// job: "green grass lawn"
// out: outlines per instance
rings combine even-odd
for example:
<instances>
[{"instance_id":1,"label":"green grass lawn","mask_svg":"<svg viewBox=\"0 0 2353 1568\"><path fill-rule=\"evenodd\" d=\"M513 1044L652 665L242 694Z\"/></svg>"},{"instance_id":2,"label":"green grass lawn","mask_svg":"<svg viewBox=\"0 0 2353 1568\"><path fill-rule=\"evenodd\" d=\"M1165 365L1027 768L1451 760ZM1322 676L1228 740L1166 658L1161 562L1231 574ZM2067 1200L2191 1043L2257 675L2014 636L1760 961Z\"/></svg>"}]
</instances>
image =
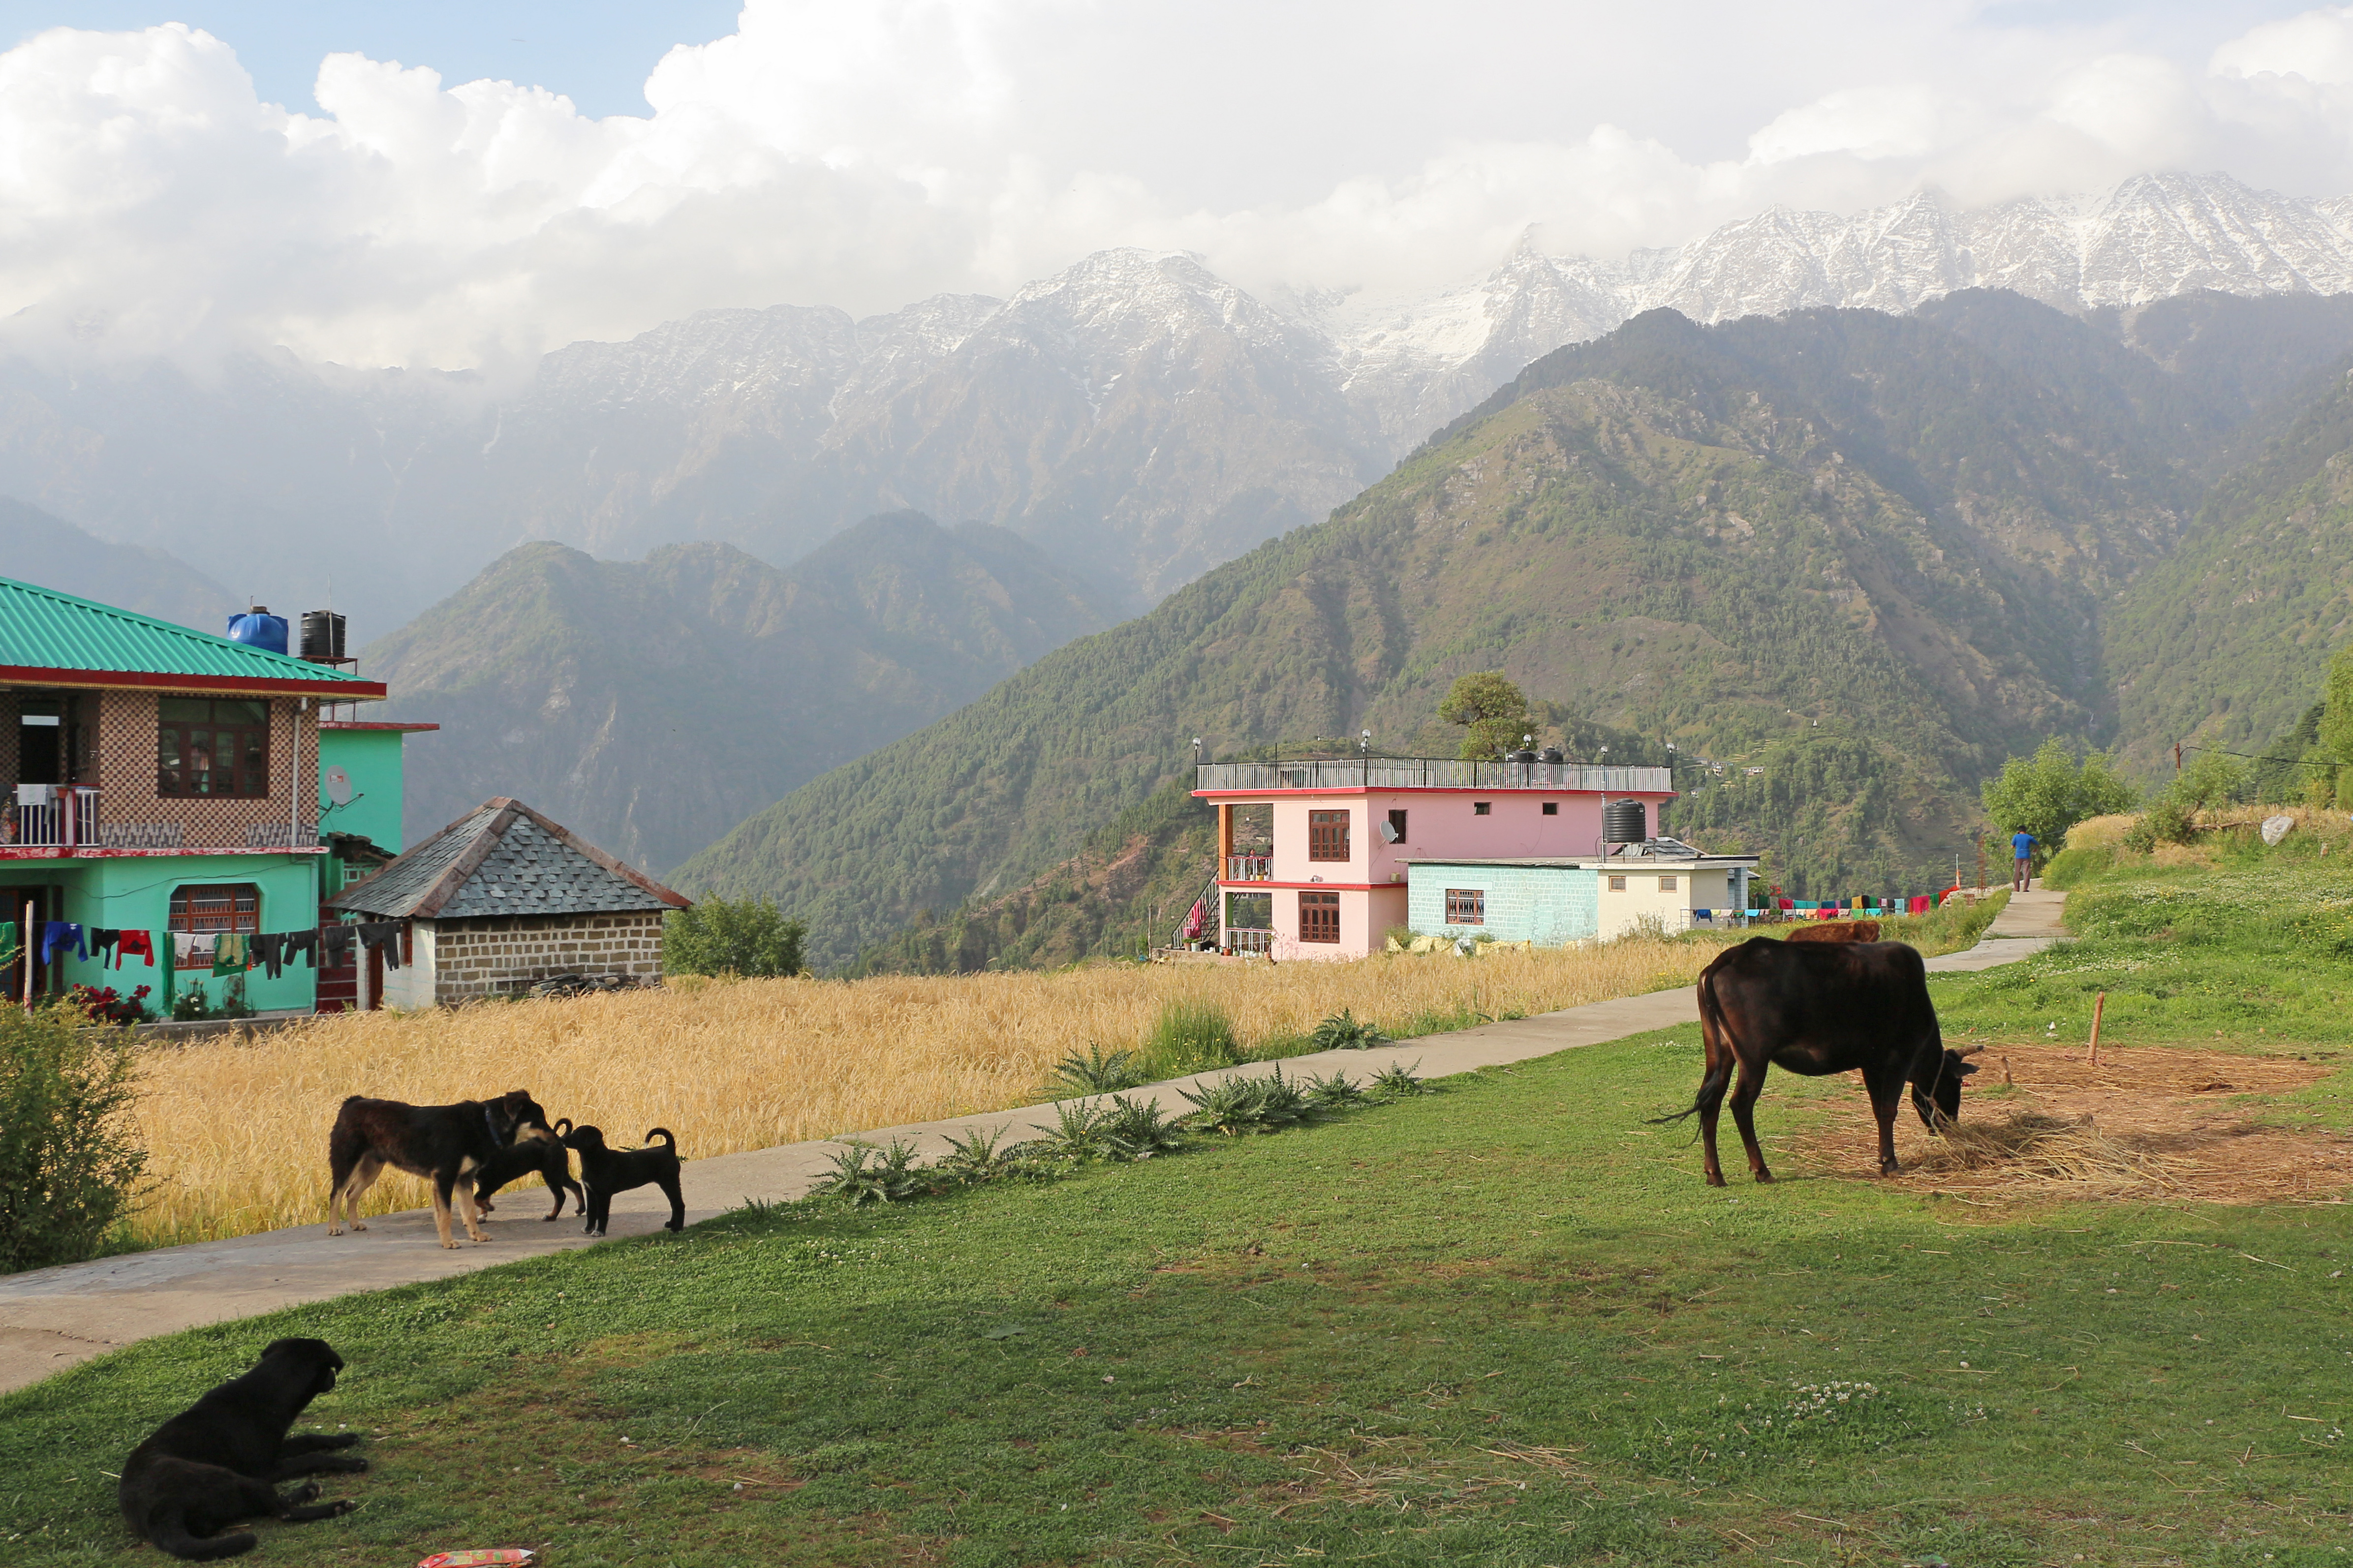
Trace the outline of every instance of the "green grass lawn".
<instances>
[{"instance_id":1,"label":"green grass lawn","mask_svg":"<svg viewBox=\"0 0 2353 1568\"><path fill-rule=\"evenodd\" d=\"M2344 1424L2353 1404L2353 1245L2341 1207L2077 1206L1986 1211L1883 1183L1813 1176L1791 1143L1853 1087L1775 1075L1759 1114L1783 1182L1709 1191L1685 1132L1643 1121L1689 1102L1700 1063L1691 1027L1454 1079L1444 1092L1274 1136L1204 1144L1176 1157L874 1210L807 1204L143 1343L0 1401L0 1560L30 1565L131 1554L107 1477L139 1436L282 1333L323 1335L351 1363L313 1416L366 1429L374 1472L326 1483L366 1505L343 1521L262 1530L258 1562L396 1565L445 1547L530 1544L552 1564L932 1563L2343 1563L2353 1552ZM2034 972L1939 979L1939 1007L1989 1036L2035 1034L2088 963L2116 973L2108 1014L2158 963L2116 970L2119 943L2208 949L2232 973L2221 992L2160 984L2137 1038L2200 1038L2255 976L2274 921L2242 912L2164 939L2102 933ZM2353 991L2353 964L2310 952L2279 994ZM2353 1072L2338 1072L2279 1112L2340 1127ZM2286 1016L2327 1039L2322 1008L2296 1001Z\"/></svg>"}]
</instances>

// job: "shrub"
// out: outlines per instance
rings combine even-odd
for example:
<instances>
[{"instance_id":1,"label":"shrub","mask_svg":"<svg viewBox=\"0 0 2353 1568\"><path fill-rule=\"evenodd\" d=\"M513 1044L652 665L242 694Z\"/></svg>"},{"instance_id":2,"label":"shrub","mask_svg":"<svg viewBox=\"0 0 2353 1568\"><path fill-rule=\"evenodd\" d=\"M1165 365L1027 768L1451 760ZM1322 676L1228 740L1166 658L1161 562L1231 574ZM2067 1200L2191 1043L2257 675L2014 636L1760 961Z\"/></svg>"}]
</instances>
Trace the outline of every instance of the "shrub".
<instances>
[{"instance_id":1,"label":"shrub","mask_svg":"<svg viewBox=\"0 0 2353 1568\"><path fill-rule=\"evenodd\" d=\"M15 1271L79 1260L93 1256L132 1204L147 1155L129 1133L125 1115L135 1097L132 1047L121 1037L79 1028L79 1016L62 1009L26 1010L0 1004L0 1271Z\"/></svg>"},{"instance_id":2,"label":"shrub","mask_svg":"<svg viewBox=\"0 0 2353 1568\"><path fill-rule=\"evenodd\" d=\"M811 1189L813 1194L841 1198L854 1207L871 1202L895 1203L919 1194L927 1184L928 1177L915 1163L917 1152L913 1144L895 1139L886 1150L861 1140L849 1140L847 1148L833 1155L835 1169L819 1179Z\"/></svg>"},{"instance_id":3,"label":"shrub","mask_svg":"<svg viewBox=\"0 0 2353 1568\"><path fill-rule=\"evenodd\" d=\"M664 921L663 965L666 973L773 977L803 973L806 921L786 919L772 902L760 900L731 900L711 897L688 909L670 911Z\"/></svg>"},{"instance_id":4,"label":"shrub","mask_svg":"<svg viewBox=\"0 0 2353 1568\"><path fill-rule=\"evenodd\" d=\"M1212 1002L1179 999L1165 1005L1143 1051L1145 1061L1155 1076L1164 1077L1238 1065L1242 1056L1230 1016L1224 1008Z\"/></svg>"},{"instance_id":5,"label":"shrub","mask_svg":"<svg viewBox=\"0 0 2353 1568\"><path fill-rule=\"evenodd\" d=\"M1340 1049L1363 1049L1387 1043L1388 1037L1373 1025L1355 1020L1352 1010L1345 1009L1341 1013L1326 1017L1319 1023L1309 1037L1311 1047L1319 1051Z\"/></svg>"},{"instance_id":6,"label":"shrub","mask_svg":"<svg viewBox=\"0 0 2353 1568\"><path fill-rule=\"evenodd\" d=\"M1151 1101L1135 1101L1115 1094L1111 1110L1100 1120L1099 1131L1106 1154L1119 1161L1136 1162L1182 1148L1185 1140L1185 1129Z\"/></svg>"},{"instance_id":7,"label":"shrub","mask_svg":"<svg viewBox=\"0 0 2353 1568\"><path fill-rule=\"evenodd\" d=\"M946 1181L967 1185L984 1184L1019 1173L1024 1170L1023 1152L1028 1146L1022 1143L1006 1144L1004 1129L973 1129L965 1139L947 1138L949 1151L934 1168Z\"/></svg>"},{"instance_id":8,"label":"shrub","mask_svg":"<svg viewBox=\"0 0 2353 1568\"><path fill-rule=\"evenodd\" d=\"M1981 789L1983 805L1993 824L2004 836L2021 829L2036 837L2047 856L2063 842L2067 831L2079 821L2131 809L2136 793L2112 772L2106 756L2094 752L2078 762L2064 743L2055 737L2045 741L2032 757L2010 757L1997 778L1986 781Z\"/></svg>"},{"instance_id":9,"label":"shrub","mask_svg":"<svg viewBox=\"0 0 2353 1568\"><path fill-rule=\"evenodd\" d=\"M154 1014L144 1005L153 987L142 984L126 999L113 986L99 987L78 984L69 988L64 1005L69 1009L79 1013L92 1025L132 1025L151 1021Z\"/></svg>"},{"instance_id":10,"label":"shrub","mask_svg":"<svg viewBox=\"0 0 2353 1568\"><path fill-rule=\"evenodd\" d=\"M1134 1050L1120 1050L1105 1054L1100 1046L1091 1042L1086 1055L1072 1053L1057 1064L1050 1088L1073 1089L1084 1094L1100 1094L1137 1087L1148 1080L1141 1055Z\"/></svg>"},{"instance_id":11,"label":"shrub","mask_svg":"<svg viewBox=\"0 0 2353 1568\"><path fill-rule=\"evenodd\" d=\"M1179 1090L1197 1109L1187 1119L1204 1130L1231 1137L1250 1132L1267 1131L1313 1120L1318 1109L1302 1085L1284 1077L1279 1067L1271 1075L1261 1078L1229 1078L1206 1087L1200 1094Z\"/></svg>"},{"instance_id":12,"label":"shrub","mask_svg":"<svg viewBox=\"0 0 2353 1568\"><path fill-rule=\"evenodd\" d=\"M1391 1101L1437 1091L1423 1083L1413 1068L1401 1064L1395 1064L1376 1074L1369 1087L1368 1097L1376 1101Z\"/></svg>"},{"instance_id":13,"label":"shrub","mask_svg":"<svg viewBox=\"0 0 2353 1568\"><path fill-rule=\"evenodd\" d=\"M1367 1103L1367 1097L1364 1090L1352 1082L1344 1071L1336 1071L1327 1077L1311 1076L1303 1080L1302 1087L1311 1105L1318 1110L1326 1111L1348 1109Z\"/></svg>"}]
</instances>

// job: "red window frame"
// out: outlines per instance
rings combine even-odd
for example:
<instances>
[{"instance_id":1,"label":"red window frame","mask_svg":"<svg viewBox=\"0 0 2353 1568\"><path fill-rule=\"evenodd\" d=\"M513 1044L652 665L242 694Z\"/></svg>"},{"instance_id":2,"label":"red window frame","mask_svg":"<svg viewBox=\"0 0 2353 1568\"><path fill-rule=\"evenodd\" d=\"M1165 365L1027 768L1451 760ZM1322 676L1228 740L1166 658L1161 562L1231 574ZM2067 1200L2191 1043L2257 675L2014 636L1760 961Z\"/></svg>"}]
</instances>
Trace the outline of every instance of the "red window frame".
<instances>
[{"instance_id":1,"label":"red window frame","mask_svg":"<svg viewBox=\"0 0 2353 1568\"><path fill-rule=\"evenodd\" d=\"M268 700L164 697L158 701L157 793L163 798L268 798L269 792L272 710Z\"/></svg>"},{"instance_id":2,"label":"red window frame","mask_svg":"<svg viewBox=\"0 0 2353 1568\"><path fill-rule=\"evenodd\" d=\"M1309 860L1319 862L1345 862L1350 859L1350 812L1344 810L1312 810L1309 815Z\"/></svg>"},{"instance_id":3,"label":"red window frame","mask_svg":"<svg viewBox=\"0 0 2353 1568\"><path fill-rule=\"evenodd\" d=\"M169 931L202 934L257 933L261 930L259 919L259 896L256 883L187 885L174 889L168 903L167 924Z\"/></svg>"},{"instance_id":4,"label":"red window frame","mask_svg":"<svg viewBox=\"0 0 2353 1568\"><path fill-rule=\"evenodd\" d=\"M1300 939L1303 942L1338 943L1340 940L1339 894L1303 892L1300 894Z\"/></svg>"},{"instance_id":5,"label":"red window frame","mask_svg":"<svg viewBox=\"0 0 2353 1568\"><path fill-rule=\"evenodd\" d=\"M1484 925L1484 889L1445 889L1445 923L1449 925Z\"/></svg>"}]
</instances>

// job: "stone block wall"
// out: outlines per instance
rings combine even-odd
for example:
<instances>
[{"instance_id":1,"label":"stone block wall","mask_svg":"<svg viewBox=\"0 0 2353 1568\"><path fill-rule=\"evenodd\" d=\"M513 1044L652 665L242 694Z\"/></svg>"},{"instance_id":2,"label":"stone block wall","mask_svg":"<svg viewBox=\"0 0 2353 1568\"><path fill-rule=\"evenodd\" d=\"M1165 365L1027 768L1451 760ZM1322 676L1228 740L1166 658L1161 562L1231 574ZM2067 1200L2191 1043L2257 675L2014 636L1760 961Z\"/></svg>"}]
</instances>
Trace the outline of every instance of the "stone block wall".
<instances>
[{"instance_id":1,"label":"stone block wall","mask_svg":"<svg viewBox=\"0 0 2353 1568\"><path fill-rule=\"evenodd\" d=\"M434 1003L448 1005L472 998L519 994L536 982L558 976L619 974L634 982L649 981L661 974L661 912L642 912L480 918L415 922L417 969L432 976Z\"/></svg>"}]
</instances>

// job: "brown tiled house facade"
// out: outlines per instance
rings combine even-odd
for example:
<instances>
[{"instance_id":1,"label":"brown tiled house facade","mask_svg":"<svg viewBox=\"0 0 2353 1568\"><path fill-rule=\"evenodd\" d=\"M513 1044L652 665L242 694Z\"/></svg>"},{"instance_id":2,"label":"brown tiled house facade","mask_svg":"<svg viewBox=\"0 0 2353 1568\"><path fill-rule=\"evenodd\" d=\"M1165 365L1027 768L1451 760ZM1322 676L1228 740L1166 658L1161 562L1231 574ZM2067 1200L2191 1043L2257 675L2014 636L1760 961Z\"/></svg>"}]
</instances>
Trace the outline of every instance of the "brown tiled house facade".
<instances>
[{"instance_id":1,"label":"brown tiled house facade","mask_svg":"<svg viewBox=\"0 0 2353 1568\"><path fill-rule=\"evenodd\" d=\"M543 980L568 975L617 975L635 984L650 984L661 975L662 916L650 910L593 915L499 917L415 922L412 947L419 978L430 974L433 1005L448 1005L480 998L515 994ZM387 995L397 994L388 981Z\"/></svg>"},{"instance_id":2,"label":"brown tiled house facade","mask_svg":"<svg viewBox=\"0 0 2353 1568\"><path fill-rule=\"evenodd\" d=\"M92 842L101 846L187 849L269 847L316 843L318 783L318 711L302 712L301 699L281 696L267 698L269 717L269 793L253 798L163 797L158 789L159 693L136 689L105 689L77 692L87 717L94 710L96 778L79 781L99 790L99 826ZM0 688L0 777L16 778L20 710L25 700L52 694ZM299 798L305 809L290 809Z\"/></svg>"}]
</instances>

